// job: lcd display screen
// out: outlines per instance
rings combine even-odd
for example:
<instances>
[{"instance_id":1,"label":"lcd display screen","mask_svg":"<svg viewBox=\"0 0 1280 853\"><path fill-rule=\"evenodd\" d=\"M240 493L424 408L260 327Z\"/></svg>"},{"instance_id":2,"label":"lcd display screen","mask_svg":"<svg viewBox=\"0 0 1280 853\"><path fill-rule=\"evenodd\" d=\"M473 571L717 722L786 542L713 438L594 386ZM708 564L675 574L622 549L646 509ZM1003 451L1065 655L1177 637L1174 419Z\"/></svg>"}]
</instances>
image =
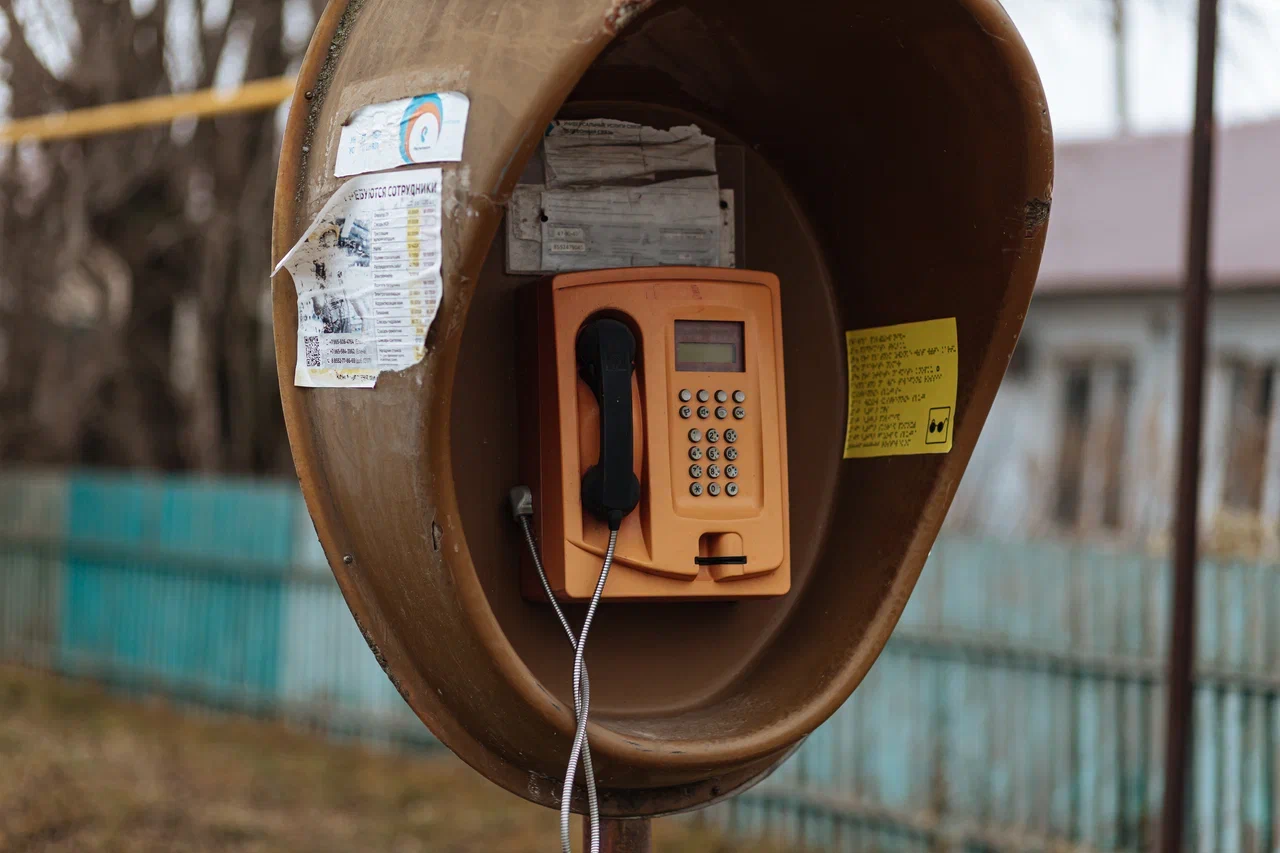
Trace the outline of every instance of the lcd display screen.
<instances>
[{"instance_id":1,"label":"lcd display screen","mask_svg":"<svg viewBox=\"0 0 1280 853\"><path fill-rule=\"evenodd\" d=\"M675 322L675 342L676 370L686 372L744 372L744 327L742 322L722 321L680 321Z\"/></svg>"}]
</instances>

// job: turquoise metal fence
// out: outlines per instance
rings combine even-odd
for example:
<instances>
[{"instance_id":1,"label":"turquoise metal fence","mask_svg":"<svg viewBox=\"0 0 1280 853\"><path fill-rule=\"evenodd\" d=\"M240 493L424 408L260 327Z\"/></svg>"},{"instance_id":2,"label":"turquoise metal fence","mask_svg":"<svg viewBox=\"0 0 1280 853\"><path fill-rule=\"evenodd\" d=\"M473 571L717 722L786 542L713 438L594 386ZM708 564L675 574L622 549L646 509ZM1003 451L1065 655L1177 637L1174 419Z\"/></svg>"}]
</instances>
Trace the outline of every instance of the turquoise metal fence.
<instances>
[{"instance_id":1,"label":"turquoise metal fence","mask_svg":"<svg viewBox=\"0 0 1280 853\"><path fill-rule=\"evenodd\" d=\"M274 704L277 694L282 585L292 560L294 491L278 485L77 474L69 478L66 553L61 609L60 665L65 671L153 681L218 702L250 706Z\"/></svg>"},{"instance_id":2,"label":"turquoise metal fence","mask_svg":"<svg viewBox=\"0 0 1280 853\"><path fill-rule=\"evenodd\" d=\"M0 472L0 659L14 659L40 666L49 666L56 656L64 554L66 507L66 480L55 474L34 474Z\"/></svg>"},{"instance_id":3,"label":"turquoise metal fence","mask_svg":"<svg viewBox=\"0 0 1280 853\"><path fill-rule=\"evenodd\" d=\"M1151 850L1161 802L1168 579L1165 560L1077 546L967 541L948 537L939 543L885 653L851 700L771 779L709 817L745 834L770 833L833 850ZM1271 565L1207 561L1202 565L1190 849L1234 853L1280 850L1280 622L1270 616L1280 602L1280 573Z\"/></svg>"},{"instance_id":4,"label":"turquoise metal fence","mask_svg":"<svg viewBox=\"0 0 1280 853\"><path fill-rule=\"evenodd\" d=\"M330 573L295 484L282 482L83 473L58 474L9 472L0 475L0 658L229 709L279 715L337 734L360 736L371 740L432 744L434 740L401 699L367 648Z\"/></svg>"},{"instance_id":5,"label":"turquoise metal fence","mask_svg":"<svg viewBox=\"0 0 1280 853\"><path fill-rule=\"evenodd\" d=\"M1138 850L1150 848L1161 798L1164 654L1168 644L1166 561L1078 545L992 542L943 537L884 655L852 699L769 780L705 816L744 835L770 833L823 850ZM212 705L278 715L333 733L395 743L432 743L370 654L330 574L294 484L189 478L0 473L0 659L59 669ZM1280 850L1280 636L1280 572L1272 565L1207 561L1202 567L1192 849L1233 853Z\"/></svg>"}]
</instances>

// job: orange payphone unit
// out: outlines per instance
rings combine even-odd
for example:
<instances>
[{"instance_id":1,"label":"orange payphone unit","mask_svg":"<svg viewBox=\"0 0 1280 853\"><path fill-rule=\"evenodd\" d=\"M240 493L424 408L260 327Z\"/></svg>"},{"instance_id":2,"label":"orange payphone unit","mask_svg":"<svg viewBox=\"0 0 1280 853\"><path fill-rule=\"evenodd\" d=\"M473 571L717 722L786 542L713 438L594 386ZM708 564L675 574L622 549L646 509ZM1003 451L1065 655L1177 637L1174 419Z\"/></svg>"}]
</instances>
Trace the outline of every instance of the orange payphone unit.
<instances>
[{"instance_id":1,"label":"orange payphone unit","mask_svg":"<svg viewBox=\"0 0 1280 853\"><path fill-rule=\"evenodd\" d=\"M740 598L782 595L790 588L785 400L779 282L773 274L731 269L658 267L603 270L556 275L529 286L519 326L532 332L522 378L522 471L534 498L532 521L550 588L563 600L591 600L613 529L617 531L612 571L601 597L612 600ZM529 558L522 584L528 597L545 596Z\"/></svg>"}]
</instances>

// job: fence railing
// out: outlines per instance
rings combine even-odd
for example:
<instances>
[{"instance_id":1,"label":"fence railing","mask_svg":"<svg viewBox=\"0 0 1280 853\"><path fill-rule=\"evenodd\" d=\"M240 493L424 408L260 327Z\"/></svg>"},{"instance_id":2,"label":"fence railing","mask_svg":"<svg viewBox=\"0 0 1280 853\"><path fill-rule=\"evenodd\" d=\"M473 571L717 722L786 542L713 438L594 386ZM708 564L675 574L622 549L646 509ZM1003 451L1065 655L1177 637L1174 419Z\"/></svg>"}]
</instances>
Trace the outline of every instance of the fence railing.
<instances>
[{"instance_id":1,"label":"fence railing","mask_svg":"<svg viewBox=\"0 0 1280 853\"><path fill-rule=\"evenodd\" d=\"M774 831L822 848L857 850L1152 850L1162 797L1168 578L1165 560L1078 546L942 539L935 549L910 603L884 654L854 696L775 777L714 814L716 819L747 833ZM1190 797L1191 849L1206 851L1273 851L1280 845L1277 804L1280 763L1280 624L1280 571L1269 565L1206 562L1201 565L1193 788Z\"/></svg>"},{"instance_id":2,"label":"fence railing","mask_svg":"<svg viewBox=\"0 0 1280 853\"><path fill-rule=\"evenodd\" d=\"M941 539L890 644L854 697L769 780L706 816L744 834L772 833L824 850L1138 850L1150 848L1160 806L1168 581L1165 560L1078 546ZM386 743L433 743L370 654L323 559L309 519L293 484L187 478L144 478L73 472L62 474L0 474L0 658L209 705L283 717L328 732ZM1280 618L1280 571L1270 565L1206 562L1201 569L1192 845L1201 851L1270 851L1280 848Z\"/></svg>"}]
</instances>

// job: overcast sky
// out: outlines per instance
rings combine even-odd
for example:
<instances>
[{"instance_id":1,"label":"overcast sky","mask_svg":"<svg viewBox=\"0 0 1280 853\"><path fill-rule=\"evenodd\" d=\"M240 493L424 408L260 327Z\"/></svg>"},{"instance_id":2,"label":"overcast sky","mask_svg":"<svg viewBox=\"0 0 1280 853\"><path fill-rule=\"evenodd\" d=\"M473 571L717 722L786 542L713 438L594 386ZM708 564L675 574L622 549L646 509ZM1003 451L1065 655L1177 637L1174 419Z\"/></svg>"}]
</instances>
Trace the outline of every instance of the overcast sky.
<instances>
[{"instance_id":1,"label":"overcast sky","mask_svg":"<svg viewBox=\"0 0 1280 853\"><path fill-rule=\"evenodd\" d=\"M1109 10L1112 0L1002 0L1021 30L1041 70L1058 140L1108 135L1117 129ZM1129 0L1130 97L1133 129L1137 133L1166 131L1188 127L1192 108L1194 64L1195 0ZM1221 0L1224 10L1219 88L1219 115L1229 123L1280 115L1280 0ZM14 0L21 24L36 36L33 46L50 67L69 64L71 53L79 48L79 32L59 32L58 24L72 20L65 0ZM177 41L188 31L195 37L194 0L171 0L170 37ZM225 22L230 0L206 0L204 24ZM7 113L7 82L0 78L0 117ZM145 13L155 0L130 0L131 9ZM180 89L189 83L187 75L173 69ZM0 15L0 46L9 37ZM243 64L218 77L233 77Z\"/></svg>"},{"instance_id":2,"label":"overcast sky","mask_svg":"<svg viewBox=\"0 0 1280 853\"><path fill-rule=\"evenodd\" d=\"M1034 56L1043 79L1057 139L1108 135L1117 127L1110 20L1105 14L1111 0L1003 0ZM1131 110L1134 132L1154 132L1189 127L1192 110L1195 54L1195 4L1192 0L1130 0L1129 77ZM1217 96L1220 116L1230 123L1280 115L1280 0L1222 0L1224 11ZM1241 14L1241 5L1248 5L1249 14Z\"/></svg>"}]
</instances>

